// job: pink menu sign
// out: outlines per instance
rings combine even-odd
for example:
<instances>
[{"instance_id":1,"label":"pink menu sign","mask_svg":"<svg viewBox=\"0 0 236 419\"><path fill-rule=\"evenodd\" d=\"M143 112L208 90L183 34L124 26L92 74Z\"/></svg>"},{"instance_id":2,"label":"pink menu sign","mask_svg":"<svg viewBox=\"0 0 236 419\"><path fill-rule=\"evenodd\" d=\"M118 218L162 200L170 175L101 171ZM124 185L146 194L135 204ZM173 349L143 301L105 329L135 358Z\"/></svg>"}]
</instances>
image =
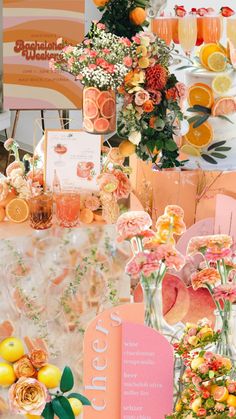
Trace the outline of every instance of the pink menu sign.
<instances>
[{"instance_id":1,"label":"pink menu sign","mask_svg":"<svg viewBox=\"0 0 236 419\"><path fill-rule=\"evenodd\" d=\"M143 325L131 323L123 323L122 328L122 373L121 396L121 419L162 419L173 411L173 381L174 361L173 348L169 343L161 334L154 330Z\"/></svg>"}]
</instances>

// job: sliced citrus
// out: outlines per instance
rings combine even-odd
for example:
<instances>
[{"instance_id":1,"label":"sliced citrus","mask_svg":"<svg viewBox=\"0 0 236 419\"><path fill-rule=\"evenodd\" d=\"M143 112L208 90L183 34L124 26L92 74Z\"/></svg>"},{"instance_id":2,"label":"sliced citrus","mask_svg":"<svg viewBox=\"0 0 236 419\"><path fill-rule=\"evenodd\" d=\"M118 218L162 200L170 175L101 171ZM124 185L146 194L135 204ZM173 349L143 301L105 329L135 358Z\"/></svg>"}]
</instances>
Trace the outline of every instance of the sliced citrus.
<instances>
[{"instance_id":1,"label":"sliced citrus","mask_svg":"<svg viewBox=\"0 0 236 419\"><path fill-rule=\"evenodd\" d=\"M209 56L208 59L208 66L211 71L217 72L221 72L225 71L227 64L227 59L225 55L221 52L215 52Z\"/></svg>"},{"instance_id":2,"label":"sliced citrus","mask_svg":"<svg viewBox=\"0 0 236 419\"><path fill-rule=\"evenodd\" d=\"M6 215L10 221L12 221L16 223L21 223L27 220L27 219L29 215L29 207L26 201L20 198L15 198L8 203L6 207Z\"/></svg>"},{"instance_id":3,"label":"sliced citrus","mask_svg":"<svg viewBox=\"0 0 236 419\"><path fill-rule=\"evenodd\" d=\"M5 208L4 207L0 207L0 222L4 221L6 215Z\"/></svg>"},{"instance_id":4,"label":"sliced citrus","mask_svg":"<svg viewBox=\"0 0 236 419\"><path fill-rule=\"evenodd\" d=\"M212 395L215 401L219 402L223 402L227 400L229 395L227 388L223 386L218 386L212 391Z\"/></svg>"},{"instance_id":5,"label":"sliced citrus","mask_svg":"<svg viewBox=\"0 0 236 419\"><path fill-rule=\"evenodd\" d=\"M102 108L101 107L106 100L112 97L111 94L111 92L107 91L101 91L98 96L96 100L96 101L98 108Z\"/></svg>"},{"instance_id":6,"label":"sliced citrus","mask_svg":"<svg viewBox=\"0 0 236 419\"><path fill-rule=\"evenodd\" d=\"M215 116L224 115L228 115L232 114L236 112L236 100L232 97L226 97L222 98L219 98L214 104L212 108L212 115Z\"/></svg>"},{"instance_id":7,"label":"sliced citrus","mask_svg":"<svg viewBox=\"0 0 236 419\"><path fill-rule=\"evenodd\" d=\"M212 141L213 137L213 128L207 121L200 126L196 128L193 128L193 122L190 126L189 131L184 137L187 142L193 146L197 148L207 147L206 146Z\"/></svg>"},{"instance_id":8,"label":"sliced citrus","mask_svg":"<svg viewBox=\"0 0 236 419\"><path fill-rule=\"evenodd\" d=\"M188 93L188 101L190 106L199 105L211 108L212 105L214 101L214 98L212 90L207 84L201 83L196 83L190 87Z\"/></svg>"},{"instance_id":9,"label":"sliced citrus","mask_svg":"<svg viewBox=\"0 0 236 419\"><path fill-rule=\"evenodd\" d=\"M201 154L198 148L195 147L189 144L186 144L182 146L180 150L183 153L190 156L199 157L201 156Z\"/></svg>"},{"instance_id":10,"label":"sliced citrus","mask_svg":"<svg viewBox=\"0 0 236 419\"><path fill-rule=\"evenodd\" d=\"M91 224L93 222L94 216L93 212L89 209L85 208L81 210L80 215L80 221L86 224Z\"/></svg>"},{"instance_id":11,"label":"sliced citrus","mask_svg":"<svg viewBox=\"0 0 236 419\"><path fill-rule=\"evenodd\" d=\"M100 90L98 88L94 87L87 87L89 88L85 88L83 92L83 95L85 99L91 99L95 101L95 103L97 99L100 94Z\"/></svg>"},{"instance_id":12,"label":"sliced citrus","mask_svg":"<svg viewBox=\"0 0 236 419\"><path fill-rule=\"evenodd\" d=\"M95 101L91 99L85 99L83 103L83 111L85 118L93 119L97 117L98 113L98 108Z\"/></svg>"},{"instance_id":13,"label":"sliced citrus","mask_svg":"<svg viewBox=\"0 0 236 419\"><path fill-rule=\"evenodd\" d=\"M110 124L108 119L103 118L99 118L94 121L94 132L100 133L104 133L108 131L109 127Z\"/></svg>"},{"instance_id":14,"label":"sliced citrus","mask_svg":"<svg viewBox=\"0 0 236 419\"><path fill-rule=\"evenodd\" d=\"M216 52L220 52L223 53L223 52L222 48L218 45L214 43L210 43L208 44L204 44L201 48L199 55L199 58L201 63L205 68L209 69L208 64L208 59L210 55Z\"/></svg>"},{"instance_id":15,"label":"sliced citrus","mask_svg":"<svg viewBox=\"0 0 236 419\"><path fill-rule=\"evenodd\" d=\"M234 45L231 41L228 41L227 49L228 53L228 57L233 68L236 69L236 49Z\"/></svg>"},{"instance_id":16,"label":"sliced citrus","mask_svg":"<svg viewBox=\"0 0 236 419\"><path fill-rule=\"evenodd\" d=\"M227 399L227 403L229 405L227 406L234 407L236 408L236 396L234 395L229 395Z\"/></svg>"},{"instance_id":17,"label":"sliced citrus","mask_svg":"<svg viewBox=\"0 0 236 419\"><path fill-rule=\"evenodd\" d=\"M212 83L212 87L215 93L221 96L225 95L231 88L232 86L232 78L226 75L219 75L214 78Z\"/></svg>"},{"instance_id":18,"label":"sliced citrus","mask_svg":"<svg viewBox=\"0 0 236 419\"><path fill-rule=\"evenodd\" d=\"M111 98L107 98L102 104L100 108L101 115L105 118L112 118L114 116L115 112L116 104L114 99L110 97Z\"/></svg>"},{"instance_id":19,"label":"sliced citrus","mask_svg":"<svg viewBox=\"0 0 236 419\"><path fill-rule=\"evenodd\" d=\"M85 130L89 132L93 132L94 128L92 120L88 118L84 118L83 121L83 126Z\"/></svg>"}]
</instances>

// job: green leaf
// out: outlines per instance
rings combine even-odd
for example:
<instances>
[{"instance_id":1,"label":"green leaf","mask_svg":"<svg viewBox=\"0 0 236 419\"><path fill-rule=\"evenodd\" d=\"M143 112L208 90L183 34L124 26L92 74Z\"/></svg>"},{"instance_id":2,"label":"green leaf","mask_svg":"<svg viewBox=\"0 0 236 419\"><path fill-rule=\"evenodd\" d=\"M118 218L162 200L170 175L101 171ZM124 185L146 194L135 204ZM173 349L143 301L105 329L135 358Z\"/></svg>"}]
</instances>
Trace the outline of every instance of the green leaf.
<instances>
[{"instance_id":1,"label":"green leaf","mask_svg":"<svg viewBox=\"0 0 236 419\"><path fill-rule=\"evenodd\" d=\"M178 149L178 148L177 144L172 140L170 139L166 141L165 144L165 149L168 151L174 151Z\"/></svg>"},{"instance_id":2,"label":"green leaf","mask_svg":"<svg viewBox=\"0 0 236 419\"><path fill-rule=\"evenodd\" d=\"M70 398L75 398L81 401L82 405L84 405L91 406L91 402L84 396L80 394L76 393L72 393L67 397Z\"/></svg>"},{"instance_id":3,"label":"green leaf","mask_svg":"<svg viewBox=\"0 0 236 419\"><path fill-rule=\"evenodd\" d=\"M221 153L213 152L211 154L212 156L220 159L224 159L228 157L227 156Z\"/></svg>"},{"instance_id":4,"label":"green leaf","mask_svg":"<svg viewBox=\"0 0 236 419\"><path fill-rule=\"evenodd\" d=\"M205 115L201 117L199 117L199 118L195 123L194 121L193 128L197 129L196 128L200 127L203 123L207 121L209 117L208 113L207 115Z\"/></svg>"},{"instance_id":5,"label":"green leaf","mask_svg":"<svg viewBox=\"0 0 236 419\"><path fill-rule=\"evenodd\" d=\"M201 157L206 161L211 164L218 164L217 161L210 156L206 154L201 154Z\"/></svg>"},{"instance_id":6,"label":"green leaf","mask_svg":"<svg viewBox=\"0 0 236 419\"><path fill-rule=\"evenodd\" d=\"M60 419L75 419L75 417L70 405L70 404L66 398L62 396L58 397L56 397L52 402L53 409L55 413L59 418Z\"/></svg>"},{"instance_id":7,"label":"green leaf","mask_svg":"<svg viewBox=\"0 0 236 419\"><path fill-rule=\"evenodd\" d=\"M61 378L60 385L60 390L64 393L69 391L73 388L74 384L74 380L72 372L70 368L69 367L65 367Z\"/></svg>"},{"instance_id":8,"label":"green leaf","mask_svg":"<svg viewBox=\"0 0 236 419\"><path fill-rule=\"evenodd\" d=\"M53 407L51 402L47 403L43 412L42 411L42 416L46 419L54 419L54 412Z\"/></svg>"},{"instance_id":9,"label":"green leaf","mask_svg":"<svg viewBox=\"0 0 236 419\"><path fill-rule=\"evenodd\" d=\"M198 120L199 119L199 115L196 115L186 120L190 123L192 123Z\"/></svg>"},{"instance_id":10,"label":"green leaf","mask_svg":"<svg viewBox=\"0 0 236 419\"><path fill-rule=\"evenodd\" d=\"M212 144L208 147L208 151L215 149L215 148L220 147L226 144L226 141L220 141Z\"/></svg>"},{"instance_id":11,"label":"green leaf","mask_svg":"<svg viewBox=\"0 0 236 419\"><path fill-rule=\"evenodd\" d=\"M187 111L192 112L199 112L203 113L208 114L210 115L211 113L211 109L204 106L198 105L194 105L194 106L187 109Z\"/></svg>"},{"instance_id":12,"label":"green leaf","mask_svg":"<svg viewBox=\"0 0 236 419\"><path fill-rule=\"evenodd\" d=\"M231 149L231 147L219 147L215 148L215 151L230 151Z\"/></svg>"},{"instance_id":13,"label":"green leaf","mask_svg":"<svg viewBox=\"0 0 236 419\"><path fill-rule=\"evenodd\" d=\"M229 123L233 124L235 123L231 120L229 120L231 119L224 115L219 115L216 117L218 117L229 122Z\"/></svg>"}]
</instances>

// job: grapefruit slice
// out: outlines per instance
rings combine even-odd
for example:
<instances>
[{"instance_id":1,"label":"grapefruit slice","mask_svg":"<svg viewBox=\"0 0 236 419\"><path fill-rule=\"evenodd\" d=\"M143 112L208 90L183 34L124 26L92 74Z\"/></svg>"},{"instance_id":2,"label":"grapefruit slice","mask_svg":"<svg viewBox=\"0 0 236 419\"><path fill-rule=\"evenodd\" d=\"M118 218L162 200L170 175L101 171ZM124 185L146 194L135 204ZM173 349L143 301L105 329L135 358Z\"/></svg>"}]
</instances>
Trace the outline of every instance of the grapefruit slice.
<instances>
[{"instance_id":1,"label":"grapefruit slice","mask_svg":"<svg viewBox=\"0 0 236 419\"><path fill-rule=\"evenodd\" d=\"M96 101L98 108L102 108L101 107L106 100L110 98L112 98L112 96L110 92L108 91L103 91L101 92L100 92L96 100Z\"/></svg>"},{"instance_id":2,"label":"grapefruit slice","mask_svg":"<svg viewBox=\"0 0 236 419\"><path fill-rule=\"evenodd\" d=\"M229 395L227 388L223 386L217 386L213 389L212 394L212 395L215 401L219 402L223 402L227 400Z\"/></svg>"},{"instance_id":3,"label":"grapefruit slice","mask_svg":"<svg viewBox=\"0 0 236 419\"><path fill-rule=\"evenodd\" d=\"M100 109L101 115L105 118L109 119L113 117L115 113L116 104L114 99L112 98L108 98L102 103Z\"/></svg>"},{"instance_id":4,"label":"grapefruit slice","mask_svg":"<svg viewBox=\"0 0 236 419\"><path fill-rule=\"evenodd\" d=\"M103 118L99 118L94 121L94 132L100 133L104 133L108 131L110 123L108 119Z\"/></svg>"},{"instance_id":5,"label":"grapefruit slice","mask_svg":"<svg viewBox=\"0 0 236 419\"><path fill-rule=\"evenodd\" d=\"M212 115L215 116L224 115L228 115L232 114L236 112L236 100L232 97L223 97L225 98L220 98L217 100L215 102L212 108Z\"/></svg>"},{"instance_id":6,"label":"grapefruit slice","mask_svg":"<svg viewBox=\"0 0 236 419\"><path fill-rule=\"evenodd\" d=\"M92 120L88 118L84 118L83 121L83 126L85 130L89 132L93 132L94 130L94 128Z\"/></svg>"},{"instance_id":7,"label":"grapefruit slice","mask_svg":"<svg viewBox=\"0 0 236 419\"><path fill-rule=\"evenodd\" d=\"M83 111L85 118L91 119L95 119L97 117L98 113L98 108L95 101L91 99L85 99L83 105Z\"/></svg>"},{"instance_id":8,"label":"grapefruit slice","mask_svg":"<svg viewBox=\"0 0 236 419\"><path fill-rule=\"evenodd\" d=\"M84 99L91 99L95 101L95 103L100 93L100 90L98 88L94 87L88 87L83 90L83 95Z\"/></svg>"},{"instance_id":9,"label":"grapefruit slice","mask_svg":"<svg viewBox=\"0 0 236 419\"><path fill-rule=\"evenodd\" d=\"M236 69L236 48L235 48L233 43L230 41L228 41L228 53L229 59L231 63L233 68Z\"/></svg>"},{"instance_id":10,"label":"grapefruit slice","mask_svg":"<svg viewBox=\"0 0 236 419\"><path fill-rule=\"evenodd\" d=\"M213 93L211 88L206 84L202 83L196 83L189 88L188 97L188 101L190 106L199 105L204 106L209 108L213 105L214 99Z\"/></svg>"},{"instance_id":11,"label":"grapefruit slice","mask_svg":"<svg viewBox=\"0 0 236 419\"><path fill-rule=\"evenodd\" d=\"M109 129L111 132L116 131L116 114L114 114L114 115L110 120Z\"/></svg>"},{"instance_id":12,"label":"grapefruit slice","mask_svg":"<svg viewBox=\"0 0 236 419\"><path fill-rule=\"evenodd\" d=\"M193 128L193 124L194 123L190 124L189 131L184 137L187 142L188 143L193 146L197 148L200 148L205 147L210 144L213 138L213 128L207 121L200 126L196 128Z\"/></svg>"},{"instance_id":13,"label":"grapefruit slice","mask_svg":"<svg viewBox=\"0 0 236 419\"><path fill-rule=\"evenodd\" d=\"M29 215L29 207L26 201L20 198L15 198L8 203L6 207L6 215L10 221L12 221L16 223L21 223L27 220L27 219Z\"/></svg>"},{"instance_id":14,"label":"grapefruit slice","mask_svg":"<svg viewBox=\"0 0 236 419\"><path fill-rule=\"evenodd\" d=\"M209 69L208 64L208 59L210 55L216 52L219 52L224 53L224 52L220 46L214 43L210 43L208 44L204 44L201 48L199 55L199 58L201 63L205 68Z\"/></svg>"}]
</instances>

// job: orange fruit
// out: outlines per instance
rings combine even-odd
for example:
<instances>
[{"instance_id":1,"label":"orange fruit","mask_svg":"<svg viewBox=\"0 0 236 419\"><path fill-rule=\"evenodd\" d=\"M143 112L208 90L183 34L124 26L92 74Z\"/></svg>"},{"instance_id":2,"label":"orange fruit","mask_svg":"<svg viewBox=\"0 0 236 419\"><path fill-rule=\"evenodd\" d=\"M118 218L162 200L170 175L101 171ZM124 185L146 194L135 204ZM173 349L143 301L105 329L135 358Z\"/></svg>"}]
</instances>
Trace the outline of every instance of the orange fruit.
<instances>
[{"instance_id":1,"label":"orange fruit","mask_svg":"<svg viewBox=\"0 0 236 419\"><path fill-rule=\"evenodd\" d=\"M229 405L227 406L234 407L236 408L236 396L234 395L229 395L227 399L227 403Z\"/></svg>"},{"instance_id":2,"label":"orange fruit","mask_svg":"<svg viewBox=\"0 0 236 419\"><path fill-rule=\"evenodd\" d=\"M214 99L213 92L211 88L207 84L201 83L196 83L190 87L188 93L188 102L190 106L199 105L204 106L209 108L213 105Z\"/></svg>"},{"instance_id":3,"label":"orange fruit","mask_svg":"<svg viewBox=\"0 0 236 419\"><path fill-rule=\"evenodd\" d=\"M98 7L103 7L111 0L93 0L93 1L97 8Z\"/></svg>"},{"instance_id":4,"label":"orange fruit","mask_svg":"<svg viewBox=\"0 0 236 419\"><path fill-rule=\"evenodd\" d=\"M9 364L4 362L0 362L0 386L7 387L11 385L16 381L16 377L14 371L13 366Z\"/></svg>"},{"instance_id":5,"label":"orange fruit","mask_svg":"<svg viewBox=\"0 0 236 419\"><path fill-rule=\"evenodd\" d=\"M6 214L4 207L0 207L0 222L4 221Z\"/></svg>"},{"instance_id":6,"label":"orange fruit","mask_svg":"<svg viewBox=\"0 0 236 419\"><path fill-rule=\"evenodd\" d=\"M227 400L229 395L227 388L223 386L217 386L213 389L212 394L212 395L215 401L219 402L223 402Z\"/></svg>"},{"instance_id":7,"label":"orange fruit","mask_svg":"<svg viewBox=\"0 0 236 419\"><path fill-rule=\"evenodd\" d=\"M206 122L197 128L193 128L193 124L194 123L190 124L189 132L184 136L184 138L188 143L197 148L207 147L206 146L212 141L213 137L213 129L211 125L207 122Z\"/></svg>"},{"instance_id":8,"label":"orange fruit","mask_svg":"<svg viewBox=\"0 0 236 419\"><path fill-rule=\"evenodd\" d=\"M4 200L0 201L0 207L6 207L6 206L10 201L16 197L16 194L13 189L11 192L9 192L7 196Z\"/></svg>"},{"instance_id":9,"label":"orange fruit","mask_svg":"<svg viewBox=\"0 0 236 419\"><path fill-rule=\"evenodd\" d=\"M11 362L15 362L19 360L24 354L25 353L23 344L21 340L17 338L13 337L11 337L4 339L0 344L0 356L6 361Z\"/></svg>"},{"instance_id":10,"label":"orange fruit","mask_svg":"<svg viewBox=\"0 0 236 419\"><path fill-rule=\"evenodd\" d=\"M87 208L85 208L81 210L80 215L80 221L86 224L91 224L93 222L94 216L93 212L89 209Z\"/></svg>"},{"instance_id":11,"label":"orange fruit","mask_svg":"<svg viewBox=\"0 0 236 419\"><path fill-rule=\"evenodd\" d=\"M12 221L16 223L21 223L27 220L27 219L29 215L29 207L26 201L20 198L15 198L8 203L6 207L6 215L10 221Z\"/></svg>"},{"instance_id":12,"label":"orange fruit","mask_svg":"<svg viewBox=\"0 0 236 419\"><path fill-rule=\"evenodd\" d=\"M141 7L135 7L129 14L129 18L131 22L132 23L137 26L142 25L146 19L146 10Z\"/></svg>"},{"instance_id":13,"label":"orange fruit","mask_svg":"<svg viewBox=\"0 0 236 419\"><path fill-rule=\"evenodd\" d=\"M51 364L47 364L38 371L38 374L37 379L42 383L49 389L58 387L61 379L61 374L62 376L60 369L56 366Z\"/></svg>"},{"instance_id":14,"label":"orange fruit","mask_svg":"<svg viewBox=\"0 0 236 419\"><path fill-rule=\"evenodd\" d=\"M208 59L210 55L216 52L219 52L224 53L224 52L220 46L214 43L210 43L208 44L204 44L201 48L199 55L199 58L201 63L205 68L209 69L208 64Z\"/></svg>"},{"instance_id":15,"label":"orange fruit","mask_svg":"<svg viewBox=\"0 0 236 419\"><path fill-rule=\"evenodd\" d=\"M216 100L212 108L212 114L213 116L224 115L228 115L232 114L236 112L236 99L232 97L224 97L217 100Z\"/></svg>"},{"instance_id":16,"label":"orange fruit","mask_svg":"<svg viewBox=\"0 0 236 419\"><path fill-rule=\"evenodd\" d=\"M136 150L136 146L128 140L125 140L121 142L119 146L119 150L120 154L124 157L128 157L134 154Z\"/></svg>"}]
</instances>

